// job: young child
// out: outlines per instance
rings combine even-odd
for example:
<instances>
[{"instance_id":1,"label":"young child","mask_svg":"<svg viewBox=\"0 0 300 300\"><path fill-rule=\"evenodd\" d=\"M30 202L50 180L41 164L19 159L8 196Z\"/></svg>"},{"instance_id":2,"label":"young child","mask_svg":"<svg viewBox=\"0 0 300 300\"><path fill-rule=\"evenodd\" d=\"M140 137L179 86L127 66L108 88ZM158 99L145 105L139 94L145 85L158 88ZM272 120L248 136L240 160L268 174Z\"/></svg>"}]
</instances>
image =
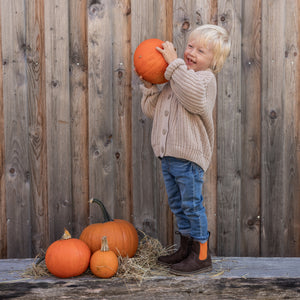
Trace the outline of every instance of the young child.
<instances>
[{"instance_id":1,"label":"young child","mask_svg":"<svg viewBox=\"0 0 300 300\"><path fill-rule=\"evenodd\" d=\"M209 234L202 194L203 176L209 165L212 156L214 141L213 111L217 90L215 74L220 71L230 51L230 42L228 34L222 27L211 25L202 25L191 32L184 54L184 59L177 58L177 54L172 43L168 41L162 44L163 49L157 48L168 64L164 75L169 81L160 92L156 85L143 81L141 88L143 94L141 105L143 113L148 117L153 119L151 142L155 155L161 159L162 170L170 208L175 215L180 237L180 247L174 254L158 257L158 263L170 266L170 272L177 274L193 274L211 270L211 258L208 245Z\"/></svg>"}]
</instances>

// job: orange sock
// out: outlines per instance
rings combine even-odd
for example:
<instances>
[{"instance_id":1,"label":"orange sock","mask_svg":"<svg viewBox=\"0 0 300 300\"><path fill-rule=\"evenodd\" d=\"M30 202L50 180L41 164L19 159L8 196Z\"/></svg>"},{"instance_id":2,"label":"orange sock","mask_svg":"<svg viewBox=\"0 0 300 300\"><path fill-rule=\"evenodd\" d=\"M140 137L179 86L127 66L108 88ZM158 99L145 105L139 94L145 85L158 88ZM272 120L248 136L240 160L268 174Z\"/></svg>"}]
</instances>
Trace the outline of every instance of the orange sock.
<instances>
[{"instance_id":1,"label":"orange sock","mask_svg":"<svg viewBox=\"0 0 300 300\"><path fill-rule=\"evenodd\" d=\"M199 260L206 260L207 256L207 242L204 243L200 243L199 241L200 247Z\"/></svg>"}]
</instances>

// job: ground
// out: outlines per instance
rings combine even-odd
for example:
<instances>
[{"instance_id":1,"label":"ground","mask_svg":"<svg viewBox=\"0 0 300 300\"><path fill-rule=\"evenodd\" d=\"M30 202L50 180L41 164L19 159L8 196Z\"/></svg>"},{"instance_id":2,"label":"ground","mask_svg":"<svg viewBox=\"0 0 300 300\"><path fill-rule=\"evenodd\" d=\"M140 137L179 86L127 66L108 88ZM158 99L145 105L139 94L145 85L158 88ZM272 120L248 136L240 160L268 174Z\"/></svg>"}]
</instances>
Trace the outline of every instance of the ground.
<instances>
[{"instance_id":1,"label":"ground","mask_svg":"<svg viewBox=\"0 0 300 300\"><path fill-rule=\"evenodd\" d=\"M59 279L51 276L35 278L29 277L22 277L24 270L33 264L33 259L16 259L0 260L0 299L119 299L211 299L300 299L300 258L229 258L213 257L213 272L190 276L178 276L170 275L146 277L143 281L126 280L122 278L100 279L86 274L75 278Z\"/></svg>"}]
</instances>

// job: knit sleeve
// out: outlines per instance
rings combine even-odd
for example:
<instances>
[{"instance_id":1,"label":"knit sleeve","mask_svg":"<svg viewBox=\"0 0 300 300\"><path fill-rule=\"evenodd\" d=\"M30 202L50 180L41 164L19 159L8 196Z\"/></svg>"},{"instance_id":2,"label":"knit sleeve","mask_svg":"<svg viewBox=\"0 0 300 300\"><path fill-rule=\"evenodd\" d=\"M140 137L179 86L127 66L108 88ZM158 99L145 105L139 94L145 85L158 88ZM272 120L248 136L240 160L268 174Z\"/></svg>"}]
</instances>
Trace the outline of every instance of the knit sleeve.
<instances>
[{"instance_id":1,"label":"knit sleeve","mask_svg":"<svg viewBox=\"0 0 300 300\"><path fill-rule=\"evenodd\" d=\"M144 85L140 85L140 88L143 94L141 102L141 108L143 113L149 118L153 119L154 117L155 109L158 97L160 93L160 92L156 85L154 85L150 88L146 88Z\"/></svg>"},{"instance_id":2,"label":"knit sleeve","mask_svg":"<svg viewBox=\"0 0 300 300\"><path fill-rule=\"evenodd\" d=\"M189 112L202 115L208 113L210 114L213 108L215 103L216 91L216 80L214 74L210 71L200 71L196 72L193 70L188 70L183 60L181 59L176 59L168 66L165 75L166 79L170 80L171 87L176 96L178 100Z\"/></svg>"}]
</instances>

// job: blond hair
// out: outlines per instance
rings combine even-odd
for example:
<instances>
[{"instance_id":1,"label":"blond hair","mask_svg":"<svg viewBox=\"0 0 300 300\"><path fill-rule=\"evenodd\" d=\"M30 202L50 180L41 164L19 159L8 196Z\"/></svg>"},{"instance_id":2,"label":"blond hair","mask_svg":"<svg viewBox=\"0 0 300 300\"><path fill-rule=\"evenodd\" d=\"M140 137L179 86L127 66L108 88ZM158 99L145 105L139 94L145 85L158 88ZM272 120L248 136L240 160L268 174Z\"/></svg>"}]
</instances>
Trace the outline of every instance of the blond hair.
<instances>
[{"instance_id":1,"label":"blond hair","mask_svg":"<svg viewBox=\"0 0 300 300\"><path fill-rule=\"evenodd\" d=\"M210 24L206 24L198 27L191 32L189 36L189 41L193 39L199 40L206 46L211 48L214 54L210 68L215 74L219 72L222 68L228 55L229 55L230 51L231 44L229 35L227 31L222 27Z\"/></svg>"}]
</instances>

